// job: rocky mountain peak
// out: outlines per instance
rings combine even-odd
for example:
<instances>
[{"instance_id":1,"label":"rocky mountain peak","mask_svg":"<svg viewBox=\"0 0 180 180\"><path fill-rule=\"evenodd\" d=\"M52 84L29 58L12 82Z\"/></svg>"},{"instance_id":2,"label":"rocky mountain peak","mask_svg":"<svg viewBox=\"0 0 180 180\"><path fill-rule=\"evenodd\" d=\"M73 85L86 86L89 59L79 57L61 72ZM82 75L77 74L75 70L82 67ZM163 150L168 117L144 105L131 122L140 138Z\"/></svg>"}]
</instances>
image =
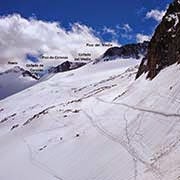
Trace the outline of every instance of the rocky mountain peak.
<instances>
[{"instance_id":1,"label":"rocky mountain peak","mask_svg":"<svg viewBox=\"0 0 180 180\"><path fill-rule=\"evenodd\" d=\"M48 71L50 73L56 73L63 72L76 69L85 65L87 64L83 62L74 62L66 61L61 64L55 67L51 67Z\"/></svg>"},{"instance_id":2,"label":"rocky mountain peak","mask_svg":"<svg viewBox=\"0 0 180 180\"><path fill-rule=\"evenodd\" d=\"M107 50L101 57L96 59L94 62L94 64L95 64L102 61L106 61L113 60L118 58L125 59L133 58L134 59L139 59L143 57L147 54L147 50L149 42L147 41L142 42L144 43L128 44L124 45L120 47L112 47Z\"/></svg>"},{"instance_id":3,"label":"rocky mountain peak","mask_svg":"<svg viewBox=\"0 0 180 180\"><path fill-rule=\"evenodd\" d=\"M180 61L180 9L180 0L174 0L169 6L166 13L161 22L156 29L154 34L150 42L148 47L148 51L146 56L142 61L140 65L139 70L136 77L137 79L143 72L148 72L147 78L153 79L162 69L177 62L179 63Z\"/></svg>"},{"instance_id":4,"label":"rocky mountain peak","mask_svg":"<svg viewBox=\"0 0 180 180\"><path fill-rule=\"evenodd\" d=\"M0 74L9 73L21 73L25 70L19 66L14 66L14 67L5 71L0 73Z\"/></svg>"},{"instance_id":5,"label":"rocky mountain peak","mask_svg":"<svg viewBox=\"0 0 180 180\"><path fill-rule=\"evenodd\" d=\"M27 70L26 70L19 66L14 66L14 67L5 71L0 73L0 75L9 74L15 74L13 73L18 74L19 74L23 76L23 77L27 77L28 76L36 80L39 80L39 77L36 75Z\"/></svg>"},{"instance_id":6,"label":"rocky mountain peak","mask_svg":"<svg viewBox=\"0 0 180 180\"><path fill-rule=\"evenodd\" d=\"M111 58L112 57L116 57L116 56L120 58L132 58L139 59L141 55L145 55L147 52L148 43L150 42L146 41L142 43L133 44L129 44L119 47L114 47L110 48L104 53L103 58L107 57Z\"/></svg>"}]
</instances>

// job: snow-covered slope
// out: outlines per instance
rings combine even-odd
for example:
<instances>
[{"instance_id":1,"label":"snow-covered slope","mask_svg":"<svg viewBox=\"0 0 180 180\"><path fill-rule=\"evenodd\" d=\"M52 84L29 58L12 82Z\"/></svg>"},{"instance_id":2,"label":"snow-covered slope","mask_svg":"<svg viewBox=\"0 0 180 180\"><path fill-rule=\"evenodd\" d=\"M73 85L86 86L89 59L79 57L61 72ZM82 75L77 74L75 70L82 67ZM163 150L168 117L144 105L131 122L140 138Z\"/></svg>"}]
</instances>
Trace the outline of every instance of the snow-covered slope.
<instances>
[{"instance_id":1,"label":"snow-covered slope","mask_svg":"<svg viewBox=\"0 0 180 180\"><path fill-rule=\"evenodd\" d=\"M163 70L151 81L145 79L145 75L134 81L137 70L138 61L131 59L129 60L113 61L94 64L89 64L81 68L68 72L57 74L51 78L19 93L0 101L0 152L1 156L0 167L0 179L5 180L30 180L35 179L42 180L135 180L134 179L140 180L144 179L149 180L178 180L180 177L180 158L179 154L180 132L180 126L179 122L180 118L180 83L178 78L180 74L179 65L174 65Z\"/></svg>"},{"instance_id":2,"label":"snow-covered slope","mask_svg":"<svg viewBox=\"0 0 180 180\"><path fill-rule=\"evenodd\" d=\"M18 92L27 88L37 83L37 78L34 76L29 73L31 72L26 71L23 69L17 66L15 66L15 67L6 71L2 73L0 73L0 99L6 98L7 97Z\"/></svg>"}]
</instances>

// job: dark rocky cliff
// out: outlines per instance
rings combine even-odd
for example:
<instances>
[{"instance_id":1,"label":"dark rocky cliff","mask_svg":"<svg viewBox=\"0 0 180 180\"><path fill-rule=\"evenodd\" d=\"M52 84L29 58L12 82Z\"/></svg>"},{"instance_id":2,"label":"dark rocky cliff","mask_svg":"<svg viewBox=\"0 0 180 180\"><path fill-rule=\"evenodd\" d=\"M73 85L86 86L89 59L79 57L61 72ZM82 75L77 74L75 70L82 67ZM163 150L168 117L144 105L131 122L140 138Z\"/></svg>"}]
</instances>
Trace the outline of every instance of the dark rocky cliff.
<instances>
[{"instance_id":1,"label":"dark rocky cliff","mask_svg":"<svg viewBox=\"0 0 180 180\"><path fill-rule=\"evenodd\" d=\"M140 65L139 70L136 77L137 78L143 73L147 72L147 78L153 79L162 69L177 62L179 63L180 61L180 21L179 23L180 17L180 0L174 0L170 5L166 13L161 22L156 29L154 34L150 42L148 47L148 51L146 56L142 61Z\"/></svg>"}]
</instances>

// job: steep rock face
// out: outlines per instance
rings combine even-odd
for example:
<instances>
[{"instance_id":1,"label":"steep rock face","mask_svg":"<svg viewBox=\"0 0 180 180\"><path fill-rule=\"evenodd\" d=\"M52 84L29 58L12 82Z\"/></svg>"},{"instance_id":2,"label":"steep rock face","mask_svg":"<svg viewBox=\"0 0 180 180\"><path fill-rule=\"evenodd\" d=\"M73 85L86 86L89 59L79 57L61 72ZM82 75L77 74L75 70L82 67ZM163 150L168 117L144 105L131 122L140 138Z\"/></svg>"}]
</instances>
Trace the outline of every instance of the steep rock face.
<instances>
[{"instance_id":1,"label":"steep rock face","mask_svg":"<svg viewBox=\"0 0 180 180\"><path fill-rule=\"evenodd\" d=\"M114 47L110 48L104 53L103 58L107 57L111 58L109 57L116 57L116 56L120 58L132 58L139 59L141 55L145 55L147 53L147 49L149 42L146 41L142 43L132 44L128 44L121 47Z\"/></svg>"},{"instance_id":2,"label":"steep rock face","mask_svg":"<svg viewBox=\"0 0 180 180\"><path fill-rule=\"evenodd\" d=\"M161 22L156 29L154 34L149 44L148 49L147 55L142 61L140 65L139 70L136 77L137 79L143 72L148 72L147 78L153 79L162 69L177 62L179 63L180 61L180 21L179 23L180 17L180 0L174 0L174 2L170 4L170 5L166 13Z\"/></svg>"}]
</instances>

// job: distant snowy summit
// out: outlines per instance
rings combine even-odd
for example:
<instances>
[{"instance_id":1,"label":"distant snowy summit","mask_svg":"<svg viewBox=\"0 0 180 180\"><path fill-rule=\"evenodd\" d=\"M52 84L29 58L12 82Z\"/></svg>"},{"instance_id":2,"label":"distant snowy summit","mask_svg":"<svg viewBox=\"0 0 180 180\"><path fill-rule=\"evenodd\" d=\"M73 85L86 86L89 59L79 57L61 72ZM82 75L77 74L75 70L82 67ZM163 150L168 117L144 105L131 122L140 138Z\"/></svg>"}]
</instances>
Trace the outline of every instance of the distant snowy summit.
<instances>
[{"instance_id":1,"label":"distant snowy summit","mask_svg":"<svg viewBox=\"0 0 180 180\"><path fill-rule=\"evenodd\" d=\"M0 73L0 76L4 75L7 74L5 75L10 74L19 74L23 76L21 77L31 77L32 79L39 80L39 76L30 72L31 71L26 70L19 66L14 66L14 67L5 71Z\"/></svg>"},{"instance_id":2,"label":"distant snowy summit","mask_svg":"<svg viewBox=\"0 0 180 180\"><path fill-rule=\"evenodd\" d=\"M142 60L137 76L137 79L143 72L148 72L148 73L147 77L151 79L155 77L162 69L177 62L180 63L180 21L179 23L180 17L180 0L174 0L169 6L165 15L162 20L162 21L156 29L154 34L149 44L147 56Z\"/></svg>"},{"instance_id":3,"label":"distant snowy summit","mask_svg":"<svg viewBox=\"0 0 180 180\"><path fill-rule=\"evenodd\" d=\"M24 69L18 66L16 66L6 71L0 73L0 99L6 98L7 97L18 92L27 88L37 83L39 79L36 75L31 73L31 72Z\"/></svg>"},{"instance_id":4,"label":"distant snowy summit","mask_svg":"<svg viewBox=\"0 0 180 180\"><path fill-rule=\"evenodd\" d=\"M118 58L119 59L131 59L129 58L136 59L140 59L146 55L147 53L148 46L149 42L147 41L142 42L144 43L129 44L119 47L112 47L107 50L101 57L95 60L95 64L96 63L104 61L115 60Z\"/></svg>"}]
</instances>

